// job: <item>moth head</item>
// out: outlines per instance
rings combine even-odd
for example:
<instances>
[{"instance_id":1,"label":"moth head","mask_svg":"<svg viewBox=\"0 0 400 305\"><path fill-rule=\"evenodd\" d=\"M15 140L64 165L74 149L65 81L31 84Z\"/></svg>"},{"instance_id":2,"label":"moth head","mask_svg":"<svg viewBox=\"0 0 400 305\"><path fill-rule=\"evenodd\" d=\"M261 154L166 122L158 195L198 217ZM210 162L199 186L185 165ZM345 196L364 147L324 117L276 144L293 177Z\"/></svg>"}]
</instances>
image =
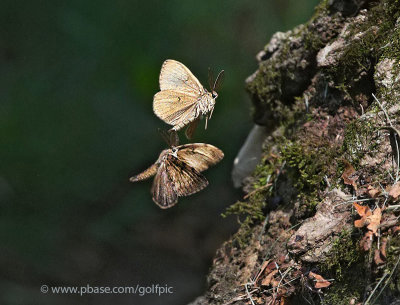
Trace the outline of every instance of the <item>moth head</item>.
<instances>
[{"instance_id":1,"label":"moth head","mask_svg":"<svg viewBox=\"0 0 400 305\"><path fill-rule=\"evenodd\" d=\"M176 147L172 147L171 150L171 154L175 156L176 157L177 156L178 148Z\"/></svg>"},{"instance_id":2,"label":"moth head","mask_svg":"<svg viewBox=\"0 0 400 305\"><path fill-rule=\"evenodd\" d=\"M222 84L224 76L224 70L220 71L217 77L214 82L213 72L209 67L208 74L208 80L211 94L213 99L216 99L218 96L217 92Z\"/></svg>"}]
</instances>

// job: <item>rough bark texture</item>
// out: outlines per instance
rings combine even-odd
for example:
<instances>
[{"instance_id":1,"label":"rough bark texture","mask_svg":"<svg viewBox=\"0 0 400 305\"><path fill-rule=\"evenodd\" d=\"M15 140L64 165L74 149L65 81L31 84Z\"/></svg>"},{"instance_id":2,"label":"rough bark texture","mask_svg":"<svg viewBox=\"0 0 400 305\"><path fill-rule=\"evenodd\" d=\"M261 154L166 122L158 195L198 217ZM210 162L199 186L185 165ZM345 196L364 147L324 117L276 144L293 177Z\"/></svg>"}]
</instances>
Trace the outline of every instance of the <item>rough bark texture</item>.
<instances>
[{"instance_id":1,"label":"rough bark texture","mask_svg":"<svg viewBox=\"0 0 400 305\"><path fill-rule=\"evenodd\" d=\"M322 1L310 22L285 33L276 33L257 57L259 69L245 81L253 101L255 122L266 127L267 136L262 144L263 152L261 161L252 175L245 180L245 198L228 209L227 214L237 214L241 222L240 230L217 251L208 279L208 288L204 295L194 301L192 305L215 304L400 304L400 250L399 201L400 197L399 166L400 93L400 3L396 0L385 0L376 2L359 0Z\"/></svg>"}]
</instances>

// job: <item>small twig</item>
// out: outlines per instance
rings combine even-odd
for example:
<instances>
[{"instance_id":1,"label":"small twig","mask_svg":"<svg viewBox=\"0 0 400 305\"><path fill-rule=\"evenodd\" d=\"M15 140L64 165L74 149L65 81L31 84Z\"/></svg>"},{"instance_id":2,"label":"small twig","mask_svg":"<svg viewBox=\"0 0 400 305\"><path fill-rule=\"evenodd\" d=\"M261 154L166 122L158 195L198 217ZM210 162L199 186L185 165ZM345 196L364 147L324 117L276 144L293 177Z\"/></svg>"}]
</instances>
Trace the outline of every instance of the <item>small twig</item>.
<instances>
[{"instance_id":1,"label":"small twig","mask_svg":"<svg viewBox=\"0 0 400 305\"><path fill-rule=\"evenodd\" d=\"M391 127L392 125L392 124L388 114L383 106L373 93L372 92L372 96L373 96L375 100L378 104L384 113L388 123L389 123Z\"/></svg>"},{"instance_id":2,"label":"small twig","mask_svg":"<svg viewBox=\"0 0 400 305\"><path fill-rule=\"evenodd\" d=\"M391 205L387 207L386 206L386 210L389 210L396 209L400 208L400 205Z\"/></svg>"},{"instance_id":3,"label":"small twig","mask_svg":"<svg viewBox=\"0 0 400 305\"><path fill-rule=\"evenodd\" d=\"M291 269L294 269L291 267L289 267L283 274L276 288L276 291L278 294L280 286L285 277Z\"/></svg>"},{"instance_id":4,"label":"small twig","mask_svg":"<svg viewBox=\"0 0 400 305\"><path fill-rule=\"evenodd\" d=\"M299 276L289 281L282 284L282 286L286 286L292 282L293 282L301 278L301 276ZM266 290L263 290L260 292L264 293L268 293L274 290L276 288L274 287L272 288L270 288Z\"/></svg>"},{"instance_id":5,"label":"small twig","mask_svg":"<svg viewBox=\"0 0 400 305\"><path fill-rule=\"evenodd\" d=\"M265 232L266 227L268 223L269 217L269 216L268 214L265 218L264 223L263 221L263 226L258 238L258 239L260 242L263 235Z\"/></svg>"},{"instance_id":6,"label":"small twig","mask_svg":"<svg viewBox=\"0 0 400 305\"><path fill-rule=\"evenodd\" d=\"M271 186L272 186L272 183L267 183L266 185L259 187L247 194L242 198L246 199L248 198L252 195L258 192Z\"/></svg>"},{"instance_id":7,"label":"small twig","mask_svg":"<svg viewBox=\"0 0 400 305\"><path fill-rule=\"evenodd\" d=\"M252 304L252 305L256 305L255 304L252 298L247 286L249 284L245 284L245 287L247 295Z\"/></svg>"},{"instance_id":8,"label":"small twig","mask_svg":"<svg viewBox=\"0 0 400 305\"><path fill-rule=\"evenodd\" d=\"M389 282L390 278L392 277L400 262L400 255L393 269L390 274L388 279L387 280L385 284L380 291L376 298L375 298L373 303L375 303L375 301L377 301L379 297L386 287ZM364 304L367 305L367 303ZM385 274L387 274L386 272ZM372 296L372 293L371 294Z\"/></svg>"},{"instance_id":9,"label":"small twig","mask_svg":"<svg viewBox=\"0 0 400 305\"><path fill-rule=\"evenodd\" d=\"M355 202L359 202L370 201L377 200L374 198L367 198L363 199L354 199L343 202L334 206L334 208L338 207L339 206Z\"/></svg>"},{"instance_id":10,"label":"small twig","mask_svg":"<svg viewBox=\"0 0 400 305\"><path fill-rule=\"evenodd\" d=\"M372 92L372 95L384 113L388 124L391 126L387 127L383 127L383 129L388 129L392 130L393 133L394 131L394 137L396 146L397 154L397 166L395 184L399 180L400 162L400 153L399 144L397 140L396 133L399 138L400 136L400 132L394 127L386 110L380 102Z\"/></svg>"},{"instance_id":11,"label":"small twig","mask_svg":"<svg viewBox=\"0 0 400 305\"><path fill-rule=\"evenodd\" d=\"M368 304L376 290L382 282L384 279L388 274L389 273L384 273L384 274L380 280L374 288L373 290L364 304L364 305L368 305Z\"/></svg>"}]
</instances>

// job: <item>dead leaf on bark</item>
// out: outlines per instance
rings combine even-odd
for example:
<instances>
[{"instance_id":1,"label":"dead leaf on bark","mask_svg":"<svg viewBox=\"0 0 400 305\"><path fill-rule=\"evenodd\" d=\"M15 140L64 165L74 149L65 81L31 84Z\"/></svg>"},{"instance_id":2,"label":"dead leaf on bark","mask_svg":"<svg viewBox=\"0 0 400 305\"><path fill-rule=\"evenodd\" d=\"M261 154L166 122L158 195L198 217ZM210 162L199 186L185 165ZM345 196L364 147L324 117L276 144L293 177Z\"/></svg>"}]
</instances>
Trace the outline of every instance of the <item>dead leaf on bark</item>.
<instances>
[{"instance_id":1,"label":"dead leaf on bark","mask_svg":"<svg viewBox=\"0 0 400 305\"><path fill-rule=\"evenodd\" d=\"M363 217L362 218L354 222L355 227L360 228L364 227L366 225L367 217L372 215L372 213L369 207L360 205L357 203L353 203L353 205L355 208L359 216Z\"/></svg>"},{"instance_id":2,"label":"dead leaf on bark","mask_svg":"<svg viewBox=\"0 0 400 305\"><path fill-rule=\"evenodd\" d=\"M270 273L262 280L261 285L264 286L268 286L270 285L274 275L279 271L277 270L275 270Z\"/></svg>"},{"instance_id":3,"label":"dead leaf on bark","mask_svg":"<svg viewBox=\"0 0 400 305\"><path fill-rule=\"evenodd\" d=\"M385 237L386 238L382 238L381 242L380 251L381 255L385 260L387 256L386 252L387 242L387 238Z\"/></svg>"},{"instance_id":4,"label":"dead leaf on bark","mask_svg":"<svg viewBox=\"0 0 400 305\"><path fill-rule=\"evenodd\" d=\"M369 222L367 228L371 231L376 235L377 235L377 230L379 227L381 221L382 215L381 209L378 206L372 213L372 215L368 216L367 217L367 222Z\"/></svg>"},{"instance_id":5,"label":"dead leaf on bark","mask_svg":"<svg viewBox=\"0 0 400 305\"><path fill-rule=\"evenodd\" d=\"M391 196L395 201L400 195L400 182L398 182L392 186L389 187L385 190L388 191L390 197Z\"/></svg>"},{"instance_id":6,"label":"dead leaf on bark","mask_svg":"<svg viewBox=\"0 0 400 305\"><path fill-rule=\"evenodd\" d=\"M324 279L321 275L314 273L310 271L309 273L309 277L316 280L314 287L318 289L321 288L325 288L330 286L331 284L330 282Z\"/></svg>"},{"instance_id":7,"label":"dead leaf on bark","mask_svg":"<svg viewBox=\"0 0 400 305\"><path fill-rule=\"evenodd\" d=\"M374 261L376 265L381 265L385 263L382 259L381 256L380 250L378 249L376 249L374 253Z\"/></svg>"},{"instance_id":8,"label":"dead leaf on bark","mask_svg":"<svg viewBox=\"0 0 400 305\"><path fill-rule=\"evenodd\" d=\"M343 161L345 165L345 169L341 177L342 177L345 184L353 186L354 190L357 190L356 180L357 182L358 178L358 177L354 168L347 160L343 160Z\"/></svg>"},{"instance_id":9,"label":"dead leaf on bark","mask_svg":"<svg viewBox=\"0 0 400 305\"><path fill-rule=\"evenodd\" d=\"M367 225L367 229L371 231L376 235L377 235L377 230L379 226L381 221L382 215L381 209L379 207L377 208L372 212L368 206L362 206L356 203L353 203L353 206L356 208L357 212L361 218L361 219L355 221L354 223L355 227L360 228L361 228Z\"/></svg>"},{"instance_id":10,"label":"dead leaf on bark","mask_svg":"<svg viewBox=\"0 0 400 305\"><path fill-rule=\"evenodd\" d=\"M259 272L258 272L254 281L256 284L259 278L264 272L268 265L270 261L271 260L266 260L268 261L264 261L260 268Z\"/></svg>"},{"instance_id":11,"label":"dead leaf on bark","mask_svg":"<svg viewBox=\"0 0 400 305\"><path fill-rule=\"evenodd\" d=\"M365 251L369 251L371 249L373 238L373 233L370 231L368 231L363 237L361 241L360 240L360 245L361 249Z\"/></svg>"},{"instance_id":12,"label":"dead leaf on bark","mask_svg":"<svg viewBox=\"0 0 400 305\"><path fill-rule=\"evenodd\" d=\"M367 190L368 195L372 198L375 198L381 193L380 190L377 189L370 185L368 185Z\"/></svg>"}]
</instances>

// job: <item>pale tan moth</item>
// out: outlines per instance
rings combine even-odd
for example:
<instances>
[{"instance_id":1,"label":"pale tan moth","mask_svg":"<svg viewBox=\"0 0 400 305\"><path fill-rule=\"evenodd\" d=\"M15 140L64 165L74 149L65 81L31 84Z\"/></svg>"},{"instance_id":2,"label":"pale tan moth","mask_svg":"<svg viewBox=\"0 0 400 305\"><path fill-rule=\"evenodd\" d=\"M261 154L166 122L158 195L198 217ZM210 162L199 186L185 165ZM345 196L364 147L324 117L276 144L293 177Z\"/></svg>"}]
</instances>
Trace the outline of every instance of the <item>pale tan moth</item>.
<instances>
[{"instance_id":1,"label":"pale tan moth","mask_svg":"<svg viewBox=\"0 0 400 305\"><path fill-rule=\"evenodd\" d=\"M188 127L185 133L189 140L192 136L201 118L205 117L206 121L205 128L207 128L207 124L212 115L215 105L215 101L218 96L217 91L223 80L224 70L220 71L214 83L211 71L209 69L209 81L210 91L204 88L198 80L184 64L174 60L168 59L163 63L159 78L160 91L155 94L153 101L153 110L156 115L165 122L173 126L171 130L177 131L188 125Z\"/></svg>"}]
</instances>

